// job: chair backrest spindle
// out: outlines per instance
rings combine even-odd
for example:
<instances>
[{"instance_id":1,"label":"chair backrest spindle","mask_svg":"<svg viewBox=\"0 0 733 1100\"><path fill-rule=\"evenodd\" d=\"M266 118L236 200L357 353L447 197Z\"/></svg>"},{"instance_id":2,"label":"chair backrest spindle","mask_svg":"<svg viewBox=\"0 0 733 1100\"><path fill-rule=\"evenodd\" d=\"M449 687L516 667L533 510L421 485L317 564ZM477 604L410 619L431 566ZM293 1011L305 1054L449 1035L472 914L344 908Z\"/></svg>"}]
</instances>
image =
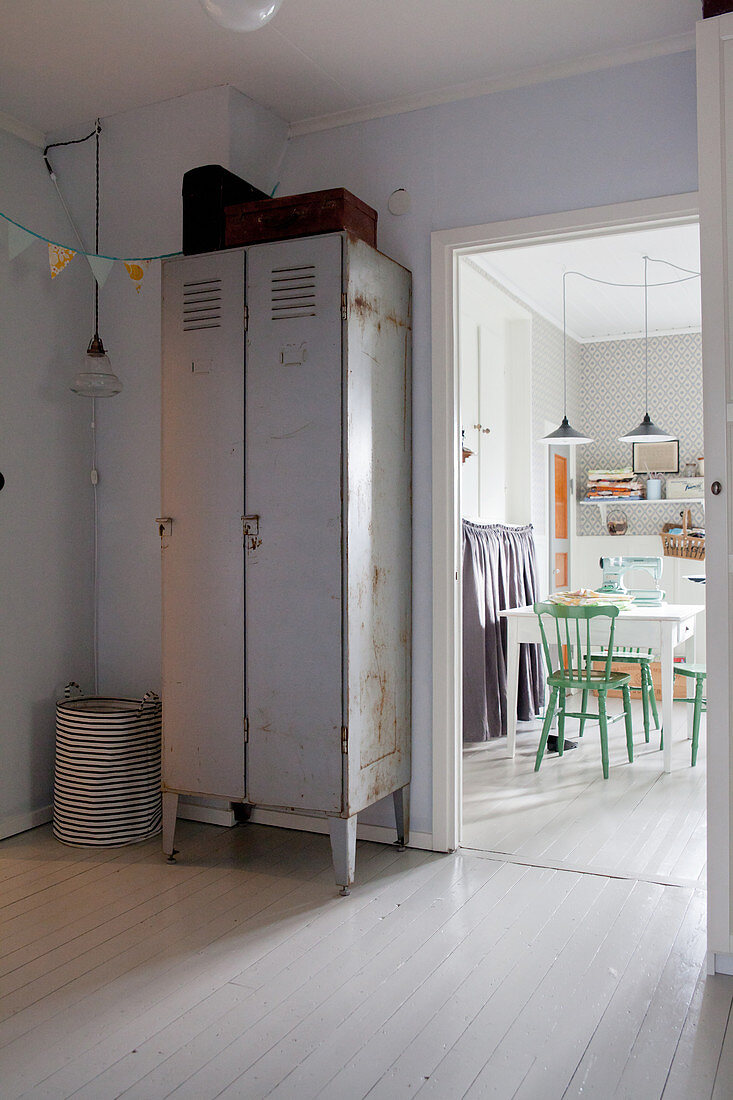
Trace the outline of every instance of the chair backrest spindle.
<instances>
[{"instance_id":1,"label":"chair backrest spindle","mask_svg":"<svg viewBox=\"0 0 733 1100\"><path fill-rule=\"evenodd\" d=\"M550 648L542 617L548 614L554 621L555 637L558 653L557 670L580 684L593 685L591 630L591 619L601 617L609 620L609 633L607 645L597 645L596 649L604 653L606 658L603 679L608 680L611 674L614 649L615 620L619 613L619 608L614 605L569 605L547 602L534 604L534 610L538 617L546 666L550 676L554 673ZM580 620L586 623L585 636L581 633ZM573 662L573 650L577 659ZM564 623L562 630L560 624L561 619ZM575 625L574 633L572 626L573 621Z\"/></svg>"}]
</instances>

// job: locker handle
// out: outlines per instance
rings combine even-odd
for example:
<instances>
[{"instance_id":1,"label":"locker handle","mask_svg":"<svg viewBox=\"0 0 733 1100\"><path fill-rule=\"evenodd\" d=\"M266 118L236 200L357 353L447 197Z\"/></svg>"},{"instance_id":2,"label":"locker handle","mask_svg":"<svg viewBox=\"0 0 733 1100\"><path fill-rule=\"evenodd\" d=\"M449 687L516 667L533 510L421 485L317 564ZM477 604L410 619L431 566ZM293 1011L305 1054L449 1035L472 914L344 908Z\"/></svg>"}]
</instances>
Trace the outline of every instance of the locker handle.
<instances>
[{"instance_id":1,"label":"locker handle","mask_svg":"<svg viewBox=\"0 0 733 1100\"><path fill-rule=\"evenodd\" d=\"M243 538L246 549L253 551L257 549L261 544L262 540L259 536L259 525L260 519L259 515L245 515L241 517L242 521Z\"/></svg>"}]
</instances>

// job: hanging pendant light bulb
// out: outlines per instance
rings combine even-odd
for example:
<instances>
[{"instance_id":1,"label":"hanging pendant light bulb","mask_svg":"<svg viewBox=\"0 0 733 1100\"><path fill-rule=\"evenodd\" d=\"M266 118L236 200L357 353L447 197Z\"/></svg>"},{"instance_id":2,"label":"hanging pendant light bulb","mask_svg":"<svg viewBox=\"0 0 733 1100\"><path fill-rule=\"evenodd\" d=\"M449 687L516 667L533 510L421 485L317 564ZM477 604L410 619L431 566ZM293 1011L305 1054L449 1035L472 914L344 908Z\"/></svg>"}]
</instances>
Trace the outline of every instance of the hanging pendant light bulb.
<instances>
[{"instance_id":1,"label":"hanging pendant light bulb","mask_svg":"<svg viewBox=\"0 0 733 1100\"><path fill-rule=\"evenodd\" d=\"M94 284L94 334L87 349L84 364L76 375L70 389L76 394L90 398L109 397L118 394L123 388L119 379L114 373L99 333L99 285L95 275ZM101 128L98 118L94 133L96 141L96 173L95 252L99 253L99 136Z\"/></svg>"},{"instance_id":2,"label":"hanging pendant light bulb","mask_svg":"<svg viewBox=\"0 0 733 1100\"><path fill-rule=\"evenodd\" d=\"M649 256L644 256L644 359L645 385L645 414L641 423L627 434L618 438L620 442L630 443L639 442L665 442L675 438L652 422L648 410L648 273Z\"/></svg>"},{"instance_id":3,"label":"hanging pendant light bulb","mask_svg":"<svg viewBox=\"0 0 733 1100\"><path fill-rule=\"evenodd\" d=\"M118 394L122 389L122 383L112 370L111 364L99 334L95 331L86 353L86 361L82 369L76 374L71 388L74 393L91 398L108 397Z\"/></svg>"},{"instance_id":4,"label":"hanging pendant light bulb","mask_svg":"<svg viewBox=\"0 0 733 1100\"><path fill-rule=\"evenodd\" d=\"M560 426L552 432L541 438L539 442L549 445L571 446L585 444L592 442L591 438L573 428L569 423L567 415L567 357L566 352L567 338L566 315L566 276L575 272L563 272L562 291L563 315L563 360L564 414Z\"/></svg>"},{"instance_id":5,"label":"hanging pendant light bulb","mask_svg":"<svg viewBox=\"0 0 733 1100\"><path fill-rule=\"evenodd\" d=\"M200 0L201 5L205 11L214 22L227 29L242 32L254 31L268 23L276 13L282 4L282 0Z\"/></svg>"}]
</instances>

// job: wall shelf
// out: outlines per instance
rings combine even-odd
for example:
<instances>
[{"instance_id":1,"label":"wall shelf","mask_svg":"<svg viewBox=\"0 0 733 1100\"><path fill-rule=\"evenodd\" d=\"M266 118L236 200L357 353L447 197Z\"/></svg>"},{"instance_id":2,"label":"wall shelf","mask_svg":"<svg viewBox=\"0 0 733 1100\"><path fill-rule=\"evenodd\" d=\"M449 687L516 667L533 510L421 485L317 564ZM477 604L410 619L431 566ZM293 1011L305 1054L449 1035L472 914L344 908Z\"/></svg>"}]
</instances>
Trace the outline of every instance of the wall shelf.
<instances>
[{"instance_id":1,"label":"wall shelf","mask_svg":"<svg viewBox=\"0 0 733 1100\"><path fill-rule=\"evenodd\" d=\"M623 510L627 507L632 506L687 505L688 507L701 506L704 511L705 503L705 498L686 498L639 499L611 498L599 499L583 498L578 501L579 505L593 505L599 508L602 524L606 525L608 508L619 508Z\"/></svg>"}]
</instances>

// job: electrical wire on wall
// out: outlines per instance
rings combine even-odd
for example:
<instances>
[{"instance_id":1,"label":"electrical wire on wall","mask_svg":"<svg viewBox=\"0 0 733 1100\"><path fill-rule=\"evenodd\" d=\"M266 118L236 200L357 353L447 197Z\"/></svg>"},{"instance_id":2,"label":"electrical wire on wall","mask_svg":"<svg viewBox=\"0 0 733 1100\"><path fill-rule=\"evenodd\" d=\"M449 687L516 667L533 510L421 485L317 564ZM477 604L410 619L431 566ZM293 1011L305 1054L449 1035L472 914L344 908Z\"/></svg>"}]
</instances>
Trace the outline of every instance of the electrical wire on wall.
<instances>
[{"instance_id":1,"label":"electrical wire on wall","mask_svg":"<svg viewBox=\"0 0 733 1100\"><path fill-rule=\"evenodd\" d=\"M93 497L93 629L93 675L95 696L99 693L99 520L97 453L97 398L113 396L121 391L122 385L112 370L99 333L99 283L95 273L94 282L94 334L87 349L85 369L76 374L72 388L75 393L91 398L91 418L92 458L90 475ZM100 120L96 119L94 130L84 138L48 145L43 152L43 158L64 210L83 251L86 252L83 240L61 191L54 171L48 158L49 149L56 147L83 143L95 138L95 254L99 254L100 196Z\"/></svg>"}]
</instances>

